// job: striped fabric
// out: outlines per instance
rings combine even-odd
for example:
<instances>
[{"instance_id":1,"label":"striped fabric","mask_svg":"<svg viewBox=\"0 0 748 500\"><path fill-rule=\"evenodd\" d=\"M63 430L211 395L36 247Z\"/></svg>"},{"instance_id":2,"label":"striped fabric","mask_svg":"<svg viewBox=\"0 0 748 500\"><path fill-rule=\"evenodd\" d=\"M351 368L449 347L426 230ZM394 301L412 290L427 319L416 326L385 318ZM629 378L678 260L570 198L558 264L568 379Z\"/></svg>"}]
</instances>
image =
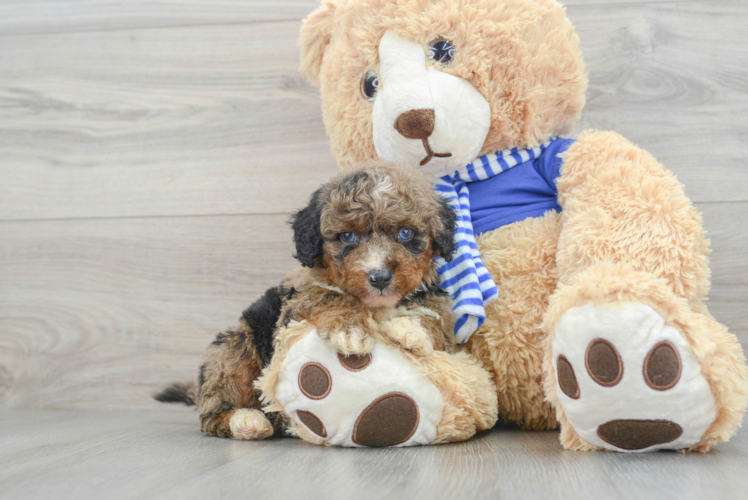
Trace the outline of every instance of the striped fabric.
<instances>
[{"instance_id":1,"label":"striped fabric","mask_svg":"<svg viewBox=\"0 0 748 500\"><path fill-rule=\"evenodd\" d=\"M513 167L536 159L552 143L552 138L538 147L520 150L516 148L488 154L478 158L463 168L449 175L443 176L434 183L434 188L450 205L457 215L456 250L452 260L448 263L442 258L437 259L437 270L442 280L441 287L451 295L455 320L455 334L457 342L462 343L466 342L470 335L482 325L486 319L485 306L493 302L498 296L498 289L483 263L476 244L471 217L468 185L472 182L483 180L497 175Z\"/></svg>"}]
</instances>

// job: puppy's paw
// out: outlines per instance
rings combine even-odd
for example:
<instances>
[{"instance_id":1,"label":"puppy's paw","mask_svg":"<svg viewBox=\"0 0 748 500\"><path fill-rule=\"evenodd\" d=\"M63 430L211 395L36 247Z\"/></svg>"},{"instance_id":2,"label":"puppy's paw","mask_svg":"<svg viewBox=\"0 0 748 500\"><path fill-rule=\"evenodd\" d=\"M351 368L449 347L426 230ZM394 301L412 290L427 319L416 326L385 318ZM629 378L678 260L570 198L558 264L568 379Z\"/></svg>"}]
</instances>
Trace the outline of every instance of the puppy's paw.
<instances>
[{"instance_id":1,"label":"puppy's paw","mask_svg":"<svg viewBox=\"0 0 748 500\"><path fill-rule=\"evenodd\" d=\"M400 345L405 349L421 356L425 356L430 355L433 351L433 344L426 329L424 329L418 317L414 316L400 316L384 322L382 328L385 334Z\"/></svg>"},{"instance_id":2,"label":"puppy's paw","mask_svg":"<svg viewBox=\"0 0 748 500\"><path fill-rule=\"evenodd\" d=\"M344 355L360 355L370 353L374 345L374 339L372 335L364 329L357 327L352 327L347 330L330 332L325 336L336 351Z\"/></svg>"},{"instance_id":3,"label":"puppy's paw","mask_svg":"<svg viewBox=\"0 0 748 500\"><path fill-rule=\"evenodd\" d=\"M253 409L238 409L232 415L229 423L230 429L234 438L244 440L258 440L268 438L273 435L273 427L262 411Z\"/></svg>"}]
</instances>

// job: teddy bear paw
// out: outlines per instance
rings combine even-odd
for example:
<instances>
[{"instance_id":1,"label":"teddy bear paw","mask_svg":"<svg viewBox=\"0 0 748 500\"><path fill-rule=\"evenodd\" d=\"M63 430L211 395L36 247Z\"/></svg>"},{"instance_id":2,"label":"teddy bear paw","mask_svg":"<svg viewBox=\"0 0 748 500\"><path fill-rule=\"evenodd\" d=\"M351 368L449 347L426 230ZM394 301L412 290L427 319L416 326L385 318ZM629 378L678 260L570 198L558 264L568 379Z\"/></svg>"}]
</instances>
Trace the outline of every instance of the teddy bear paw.
<instances>
[{"instance_id":1,"label":"teddy bear paw","mask_svg":"<svg viewBox=\"0 0 748 500\"><path fill-rule=\"evenodd\" d=\"M567 311L555 328L555 336L552 346L559 401L567 418L579 436L593 445L610 450L628 452L654 451L660 449L682 449L697 444L715 418L715 401L698 361L679 331L670 326L652 307L628 302L622 306L599 306L589 303Z\"/></svg>"},{"instance_id":2,"label":"teddy bear paw","mask_svg":"<svg viewBox=\"0 0 748 500\"><path fill-rule=\"evenodd\" d=\"M333 349L330 343L322 340L315 329L290 348L284 360L275 389L275 398L292 420L292 429L305 439L320 444L340 446L406 446L428 444L434 441L442 417L443 403L441 393L429 378L396 349L379 343L375 344L369 353L361 355L344 355Z\"/></svg>"},{"instance_id":3,"label":"teddy bear paw","mask_svg":"<svg viewBox=\"0 0 748 500\"><path fill-rule=\"evenodd\" d=\"M417 317L411 316L400 316L387 321L382 324L382 328L387 335L405 349L421 356L426 356L433 353L433 346L428 333L421 325L420 321Z\"/></svg>"},{"instance_id":4,"label":"teddy bear paw","mask_svg":"<svg viewBox=\"0 0 748 500\"><path fill-rule=\"evenodd\" d=\"M262 411L253 409L238 409L232 415L229 422L230 429L234 438L244 440L258 440L268 438L273 435L273 427Z\"/></svg>"}]
</instances>

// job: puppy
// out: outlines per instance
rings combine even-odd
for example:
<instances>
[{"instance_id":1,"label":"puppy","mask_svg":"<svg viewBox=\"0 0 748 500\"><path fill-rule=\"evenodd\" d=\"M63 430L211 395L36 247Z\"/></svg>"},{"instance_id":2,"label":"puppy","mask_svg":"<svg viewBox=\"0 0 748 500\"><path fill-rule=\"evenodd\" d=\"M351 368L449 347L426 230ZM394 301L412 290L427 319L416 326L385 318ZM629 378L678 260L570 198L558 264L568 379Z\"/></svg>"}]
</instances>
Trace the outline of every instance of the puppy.
<instances>
[{"instance_id":1,"label":"puppy","mask_svg":"<svg viewBox=\"0 0 748 500\"><path fill-rule=\"evenodd\" d=\"M155 397L158 401L196 404L200 415L202 431L214 436L256 439L285 434L288 419L284 414L261 412L260 391L253 385L263 368L269 364L273 353L275 332L292 321L306 321L316 326L319 335L343 355L360 355L371 351L375 339L398 344L417 355L430 354L434 349L454 352L453 320L450 297L440 287L433 257L440 256L449 260L454 249L455 214L419 173L375 162L352 173L340 175L313 194L307 207L296 213L291 219L297 258L302 266L245 311L237 327L219 334L208 349L196 384L176 384Z\"/></svg>"}]
</instances>

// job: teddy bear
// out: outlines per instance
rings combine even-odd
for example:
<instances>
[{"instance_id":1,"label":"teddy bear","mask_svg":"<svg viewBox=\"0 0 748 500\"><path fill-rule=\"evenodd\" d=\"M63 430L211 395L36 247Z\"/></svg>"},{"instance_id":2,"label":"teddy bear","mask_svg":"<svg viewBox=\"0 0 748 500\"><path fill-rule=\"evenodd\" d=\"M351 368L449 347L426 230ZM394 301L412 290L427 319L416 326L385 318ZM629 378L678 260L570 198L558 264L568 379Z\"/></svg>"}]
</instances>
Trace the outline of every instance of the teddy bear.
<instances>
[{"instance_id":1,"label":"teddy bear","mask_svg":"<svg viewBox=\"0 0 748 500\"><path fill-rule=\"evenodd\" d=\"M332 152L343 170L375 158L421 170L458 214L458 245L451 262L437 261L443 289L452 295L456 340L489 371L495 383L500 420L528 430L560 429L560 442L565 449L638 452L668 449L703 451L730 438L739 426L748 398L745 357L734 335L712 317L704 303L709 289L708 244L700 217L674 176L652 156L614 132L586 131L575 138L568 137L584 106L587 78L577 36L560 3L554 0L328 0L304 21L300 35L301 70L320 91L323 117Z\"/></svg>"}]
</instances>

